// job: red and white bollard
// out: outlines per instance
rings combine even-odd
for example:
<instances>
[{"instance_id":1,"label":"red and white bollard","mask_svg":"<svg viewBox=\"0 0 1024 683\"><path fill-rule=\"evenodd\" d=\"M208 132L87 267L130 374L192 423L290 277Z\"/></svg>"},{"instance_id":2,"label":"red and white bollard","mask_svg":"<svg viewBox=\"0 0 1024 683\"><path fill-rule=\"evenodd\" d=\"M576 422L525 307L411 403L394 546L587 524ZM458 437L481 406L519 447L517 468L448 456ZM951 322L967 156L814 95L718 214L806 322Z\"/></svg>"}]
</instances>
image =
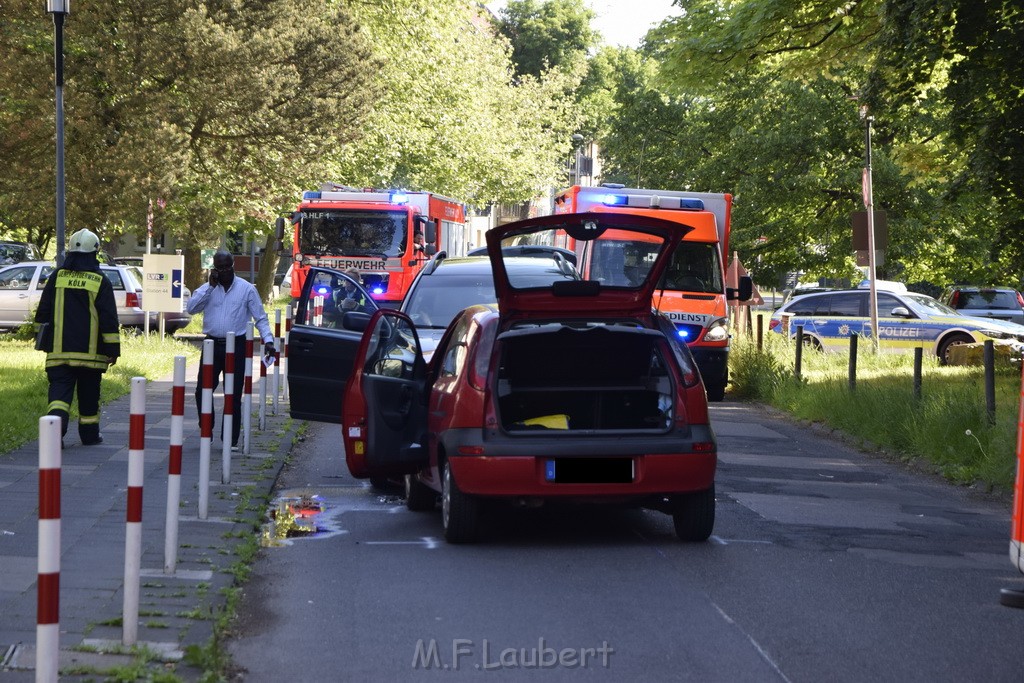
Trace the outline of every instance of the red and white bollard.
<instances>
[{"instance_id":1,"label":"red and white bollard","mask_svg":"<svg viewBox=\"0 0 1024 683\"><path fill-rule=\"evenodd\" d=\"M314 327L321 327L323 324L323 318L324 296L314 296L312 323Z\"/></svg>"},{"instance_id":2,"label":"red and white bollard","mask_svg":"<svg viewBox=\"0 0 1024 683\"><path fill-rule=\"evenodd\" d=\"M1018 430L1016 448L1016 472L1014 492L1014 499L1011 511L1011 537L1009 553L1011 562L1020 572L1024 573L1024 362L1022 362L1022 375L1019 399ZM1024 590L1008 589L1001 589L1000 604L1024 609Z\"/></svg>"},{"instance_id":3,"label":"red and white bollard","mask_svg":"<svg viewBox=\"0 0 1024 683\"><path fill-rule=\"evenodd\" d=\"M176 568L181 477L185 391L186 357L176 355L174 364L171 408L167 495L165 521L164 573L173 574Z\"/></svg>"},{"instance_id":4,"label":"red and white bollard","mask_svg":"<svg viewBox=\"0 0 1024 683\"><path fill-rule=\"evenodd\" d=\"M235 332L227 332L223 389L224 405L224 414L222 422L222 484L230 483L231 454L234 426L234 395L235 373Z\"/></svg>"},{"instance_id":5,"label":"red and white bollard","mask_svg":"<svg viewBox=\"0 0 1024 683\"><path fill-rule=\"evenodd\" d=\"M263 354L262 339L259 354L260 379L258 427L262 432L266 427L267 381L268 383L267 372L267 368Z\"/></svg>"},{"instance_id":6,"label":"red and white bollard","mask_svg":"<svg viewBox=\"0 0 1024 683\"><path fill-rule=\"evenodd\" d=\"M280 309L275 309L275 323L274 328L275 350L275 355L274 372L272 386L273 395L272 414L277 416L279 405L280 383L280 354L282 346L281 335L281 321L282 315Z\"/></svg>"},{"instance_id":7,"label":"red and white bollard","mask_svg":"<svg viewBox=\"0 0 1024 683\"><path fill-rule=\"evenodd\" d=\"M140 582L142 547L142 517L144 465L145 419L145 400L146 378L134 377L131 382L128 462L128 476L123 599L123 634L122 641L124 645L135 645L138 633Z\"/></svg>"},{"instance_id":8,"label":"red and white bollard","mask_svg":"<svg viewBox=\"0 0 1024 683\"><path fill-rule=\"evenodd\" d=\"M244 384L242 402L242 425L243 453L248 455L251 449L252 397L253 350L254 324L250 322L247 327L245 343L245 355Z\"/></svg>"},{"instance_id":9,"label":"red and white bollard","mask_svg":"<svg viewBox=\"0 0 1024 683\"><path fill-rule=\"evenodd\" d=\"M208 339L203 342L201 378L200 423L200 452L198 506L198 517L204 521L208 516L210 465L213 420L212 406L213 402L213 366L214 340Z\"/></svg>"},{"instance_id":10,"label":"red and white bollard","mask_svg":"<svg viewBox=\"0 0 1024 683\"><path fill-rule=\"evenodd\" d=\"M39 419L39 493L36 658L36 681L40 683L51 683L58 681L59 665L59 593L61 529L61 419L56 416L44 416Z\"/></svg>"},{"instance_id":11,"label":"red and white bollard","mask_svg":"<svg viewBox=\"0 0 1024 683\"><path fill-rule=\"evenodd\" d=\"M284 377L283 398L288 401L288 389L289 389L287 377L288 368L287 363L288 358L290 334L293 324L293 309L292 304L288 304L286 309L285 324L285 334L283 342L282 354L280 363L284 363L282 371Z\"/></svg>"}]
</instances>

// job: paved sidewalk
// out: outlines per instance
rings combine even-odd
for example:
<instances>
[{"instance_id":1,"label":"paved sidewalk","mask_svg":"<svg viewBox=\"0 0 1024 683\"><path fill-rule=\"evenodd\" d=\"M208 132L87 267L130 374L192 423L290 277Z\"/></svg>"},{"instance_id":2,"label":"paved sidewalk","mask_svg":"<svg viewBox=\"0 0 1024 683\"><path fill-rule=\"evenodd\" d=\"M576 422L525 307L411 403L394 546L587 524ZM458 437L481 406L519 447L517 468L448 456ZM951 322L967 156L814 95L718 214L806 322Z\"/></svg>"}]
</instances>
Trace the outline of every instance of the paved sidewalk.
<instances>
[{"instance_id":1,"label":"paved sidewalk","mask_svg":"<svg viewBox=\"0 0 1024 683\"><path fill-rule=\"evenodd\" d=\"M280 400L276 416L268 404L266 429L260 432L254 410L250 454L232 453L230 485L221 484L222 452L218 434L222 401L219 391L213 399L217 415L210 459L210 487L207 520L198 519L199 428L194 393L197 364L187 368L177 565L174 574L164 573L164 549L172 379L147 384L140 604L137 645L159 654L150 666L163 667L186 681L197 680L203 671L181 660L186 646L209 646L217 616L221 614L239 562L238 550L260 532L259 506L265 503L291 447L297 425L288 416L288 402ZM128 463L129 395L102 406L101 430L106 442L96 446L81 446L73 420L65 440L61 470L60 665L62 680L104 680L115 667L127 667L138 661L122 645L122 628ZM37 606L38 478L38 441L34 441L10 453L0 455L0 681L34 681ZM258 376L254 382L254 406L258 400Z\"/></svg>"}]
</instances>

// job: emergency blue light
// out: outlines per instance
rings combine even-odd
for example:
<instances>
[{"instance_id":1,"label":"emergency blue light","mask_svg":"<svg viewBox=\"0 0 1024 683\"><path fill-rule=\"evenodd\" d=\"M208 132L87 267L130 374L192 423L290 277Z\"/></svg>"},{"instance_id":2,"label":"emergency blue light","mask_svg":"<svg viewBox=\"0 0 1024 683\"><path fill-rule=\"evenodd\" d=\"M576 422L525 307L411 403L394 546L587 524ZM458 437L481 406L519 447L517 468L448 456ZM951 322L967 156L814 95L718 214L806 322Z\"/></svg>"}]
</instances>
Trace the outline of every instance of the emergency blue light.
<instances>
[{"instance_id":1,"label":"emergency blue light","mask_svg":"<svg viewBox=\"0 0 1024 683\"><path fill-rule=\"evenodd\" d=\"M317 200L321 198L321 192L317 191L304 191L302 197L303 200Z\"/></svg>"},{"instance_id":2,"label":"emergency blue light","mask_svg":"<svg viewBox=\"0 0 1024 683\"><path fill-rule=\"evenodd\" d=\"M331 291L330 287L324 286L314 288L315 293L321 295L327 295Z\"/></svg>"},{"instance_id":3,"label":"emergency blue light","mask_svg":"<svg viewBox=\"0 0 1024 683\"><path fill-rule=\"evenodd\" d=\"M378 295L384 293L384 289L380 287L377 287L372 290L373 294L377 294Z\"/></svg>"},{"instance_id":4,"label":"emergency blue light","mask_svg":"<svg viewBox=\"0 0 1024 683\"><path fill-rule=\"evenodd\" d=\"M396 204L404 204L408 203L408 195L404 192L393 192L390 196L391 203Z\"/></svg>"},{"instance_id":5,"label":"emergency blue light","mask_svg":"<svg viewBox=\"0 0 1024 683\"><path fill-rule=\"evenodd\" d=\"M703 200L697 199L685 199L680 199L680 208L690 210L704 210L704 204Z\"/></svg>"},{"instance_id":6,"label":"emergency blue light","mask_svg":"<svg viewBox=\"0 0 1024 683\"><path fill-rule=\"evenodd\" d=\"M608 206L624 206L628 205L628 196L624 195L607 194L599 197L600 202Z\"/></svg>"},{"instance_id":7,"label":"emergency blue light","mask_svg":"<svg viewBox=\"0 0 1024 683\"><path fill-rule=\"evenodd\" d=\"M689 335L688 331L684 329L678 329L677 331L677 335L681 338L685 340Z\"/></svg>"}]
</instances>

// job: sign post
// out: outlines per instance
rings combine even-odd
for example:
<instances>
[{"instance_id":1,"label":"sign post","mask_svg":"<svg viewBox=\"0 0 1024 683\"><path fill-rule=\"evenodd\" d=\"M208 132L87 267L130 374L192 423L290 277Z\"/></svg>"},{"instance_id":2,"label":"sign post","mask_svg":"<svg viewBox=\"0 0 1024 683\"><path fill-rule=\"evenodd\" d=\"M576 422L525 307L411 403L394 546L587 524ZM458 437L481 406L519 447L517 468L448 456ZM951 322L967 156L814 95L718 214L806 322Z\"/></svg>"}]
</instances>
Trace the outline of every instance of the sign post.
<instances>
[{"instance_id":1,"label":"sign post","mask_svg":"<svg viewBox=\"0 0 1024 683\"><path fill-rule=\"evenodd\" d=\"M164 336L164 312L180 313L183 309L184 271L184 255L145 254L143 258L143 270L145 280L143 284L143 306L148 318L148 312L156 311L160 313L159 333Z\"/></svg>"}]
</instances>

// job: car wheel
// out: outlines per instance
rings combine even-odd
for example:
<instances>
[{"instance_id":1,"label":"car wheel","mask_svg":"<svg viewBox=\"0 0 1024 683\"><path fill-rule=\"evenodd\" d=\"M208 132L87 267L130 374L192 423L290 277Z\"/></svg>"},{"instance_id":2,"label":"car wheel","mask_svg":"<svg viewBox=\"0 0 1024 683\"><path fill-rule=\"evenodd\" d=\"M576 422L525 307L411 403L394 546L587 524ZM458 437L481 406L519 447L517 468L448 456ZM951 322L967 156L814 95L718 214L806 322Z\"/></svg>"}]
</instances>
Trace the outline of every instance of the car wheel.
<instances>
[{"instance_id":1,"label":"car wheel","mask_svg":"<svg viewBox=\"0 0 1024 683\"><path fill-rule=\"evenodd\" d=\"M726 382L724 378L722 380L714 383L706 383L705 385L708 401L713 402L720 402L724 399L726 391Z\"/></svg>"},{"instance_id":2,"label":"car wheel","mask_svg":"<svg viewBox=\"0 0 1024 683\"><path fill-rule=\"evenodd\" d=\"M680 541L697 542L707 540L712 532L715 519L715 489L713 484L712 487L704 491L680 495L675 497L672 516L676 534Z\"/></svg>"},{"instance_id":3,"label":"car wheel","mask_svg":"<svg viewBox=\"0 0 1024 683\"><path fill-rule=\"evenodd\" d=\"M450 543L471 543L476 541L479 535L480 517L479 501L474 498L463 493L458 487L452 475L449 462L446 460L443 465L442 484L442 522L445 539Z\"/></svg>"},{"instance_id":4,"label":"car wheel","mask_svg":"<svg viewBox=\"0 0 1024 683\"><path fill-rule=\"evenodd\" d=\"M429 511L434 509L437 499L437 495L435 491L422 483L415 474L407 474L405 477L405 487L406 507L411 511Z\"/></svg>"},{"instance_id":5,"label":"car wheel","mask_svg":"<svg viewBox=\"0 0 1024 683\"><path fill-rule=\"evenodd\" d=\"M945 365L949 364L949 351L954 346L973 343L974 339L970 336L965 334L955 334L948 337L942 341L938 348L937 353L940 364Z\"/></svg>"}]
</instances>

